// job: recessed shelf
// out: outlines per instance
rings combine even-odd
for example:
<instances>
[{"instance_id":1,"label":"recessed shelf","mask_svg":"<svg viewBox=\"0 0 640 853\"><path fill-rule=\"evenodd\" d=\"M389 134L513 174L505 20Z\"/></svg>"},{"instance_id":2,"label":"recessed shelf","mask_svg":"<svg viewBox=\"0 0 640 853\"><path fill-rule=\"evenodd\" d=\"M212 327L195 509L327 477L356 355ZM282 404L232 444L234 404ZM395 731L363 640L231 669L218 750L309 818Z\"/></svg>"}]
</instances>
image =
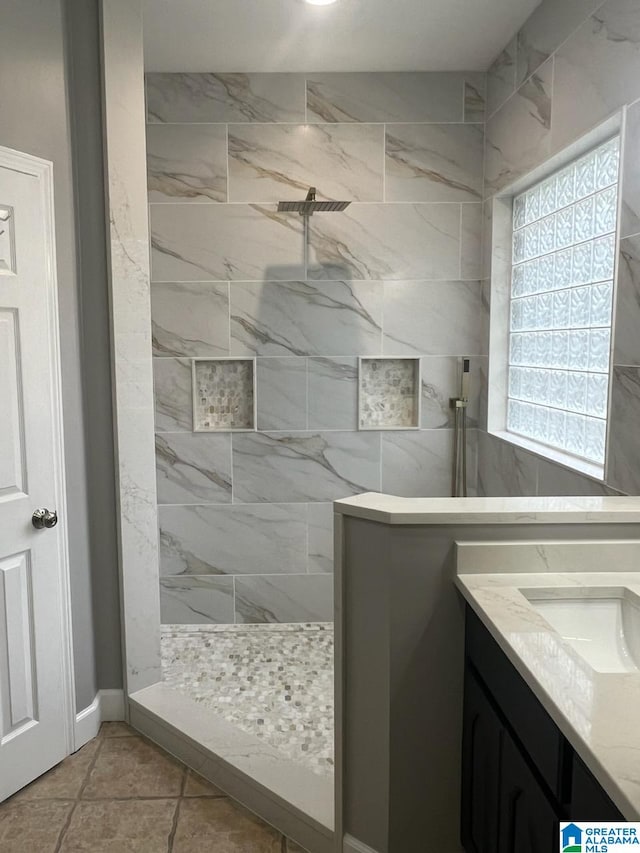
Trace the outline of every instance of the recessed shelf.
<instances>
[{"instance_id":1,"label":"recessed shelf","mask_svg":"<svg viewBox=\"0 0 640 853\"><path fill-rule=\"evenodd\" d=\"M195 432L230 431L254 431L256 422L255 359L218 358L214 359L193 359L193 423Z\"/></svg>"},{"instance_id":2,"label":"recessed shelf","mask_svg":"<svg viewBox=\"0 0 640 853\"><path fill-rule=\"evenodd\" d=\"M359 404L358 421L360 430L409 429L418 429L420 424L421 375L419 358L359 358Z\"/></svg>"}]
</instances>

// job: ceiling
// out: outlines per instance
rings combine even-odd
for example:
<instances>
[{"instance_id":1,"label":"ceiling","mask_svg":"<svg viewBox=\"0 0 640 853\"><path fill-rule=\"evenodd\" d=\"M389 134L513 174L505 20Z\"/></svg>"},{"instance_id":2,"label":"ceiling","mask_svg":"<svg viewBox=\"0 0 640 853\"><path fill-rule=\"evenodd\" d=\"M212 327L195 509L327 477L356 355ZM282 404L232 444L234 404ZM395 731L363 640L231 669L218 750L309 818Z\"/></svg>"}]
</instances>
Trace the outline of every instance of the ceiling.
<instances>
[{"instance_id":1,"label":"ceiling","mask_svg":"<svg viewBox=\"0 0 640 853\"><path fill-rule=\"evenodd\" d=\"M312 6L301 0L144 0L145 65L148 71L291 72L335 71L414 71L485 70L541 0L339 0L330 6Z\"/></svg>"}]
</instances>

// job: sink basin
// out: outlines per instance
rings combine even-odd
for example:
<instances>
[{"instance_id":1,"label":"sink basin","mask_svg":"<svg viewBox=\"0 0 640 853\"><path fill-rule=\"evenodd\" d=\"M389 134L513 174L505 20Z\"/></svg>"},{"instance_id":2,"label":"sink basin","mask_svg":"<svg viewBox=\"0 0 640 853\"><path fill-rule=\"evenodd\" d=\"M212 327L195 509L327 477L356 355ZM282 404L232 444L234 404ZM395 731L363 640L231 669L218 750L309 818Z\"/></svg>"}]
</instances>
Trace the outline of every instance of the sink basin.
<instances>
[{"instance_id":1,"label":"sink basin","mask_svg":"<svg viewBox=\"0 0 640 853\"><path fill-rule=\"evenodd\" d=\"M594 670L605 673L640 672L640 598L628 589L607 589L587 588L583 589L526 589L521 592L558 634L580 654Z\"/></svg>"}]
</instances>

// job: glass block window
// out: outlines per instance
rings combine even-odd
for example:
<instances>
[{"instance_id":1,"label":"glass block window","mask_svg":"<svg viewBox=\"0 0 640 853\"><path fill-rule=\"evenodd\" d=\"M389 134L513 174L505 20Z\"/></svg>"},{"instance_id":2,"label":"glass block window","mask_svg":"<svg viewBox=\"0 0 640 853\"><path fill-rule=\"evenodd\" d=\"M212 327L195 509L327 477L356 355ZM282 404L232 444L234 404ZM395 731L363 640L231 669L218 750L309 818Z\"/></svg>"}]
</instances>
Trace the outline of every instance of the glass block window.
<instances>
[{"instance_id":1,"label":"glass block window","mask_svg":"<svg viewBox=\"0 0 640 853\"><path fill-rule=\"evenodd\" d=\"M616 137L514 199L513 220L513 260L510 311L510 338L507 430L597 464L604 464L609 381L613 286L616 245L620 140Z\"/></svg>"}]
</instances>

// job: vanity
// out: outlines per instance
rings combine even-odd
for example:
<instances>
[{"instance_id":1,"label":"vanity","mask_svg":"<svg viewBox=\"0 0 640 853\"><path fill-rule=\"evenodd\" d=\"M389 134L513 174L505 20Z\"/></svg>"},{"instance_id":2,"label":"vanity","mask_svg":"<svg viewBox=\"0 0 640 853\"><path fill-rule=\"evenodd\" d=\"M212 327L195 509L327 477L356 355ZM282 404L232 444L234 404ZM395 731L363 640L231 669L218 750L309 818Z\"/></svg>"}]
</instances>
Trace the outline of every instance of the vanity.
<instances>
[{"instance_id":1,"label":"vanity","mask_svg":"<svg viewBox=\"0 0 640 853\"><path fill-rule=\"evenodd\" d=\"M353 853L495 853L549 853L556 850L560 819L640 820L640 681L637 621L640 596L640 499L620 498L408 499L372 494L335 503L338 662L336 706L337 724L337 850ZM625 627L622 646L615 639L623 618ZM584 629L595 627L585 650Z\"/></svg>"}]
</instances>

